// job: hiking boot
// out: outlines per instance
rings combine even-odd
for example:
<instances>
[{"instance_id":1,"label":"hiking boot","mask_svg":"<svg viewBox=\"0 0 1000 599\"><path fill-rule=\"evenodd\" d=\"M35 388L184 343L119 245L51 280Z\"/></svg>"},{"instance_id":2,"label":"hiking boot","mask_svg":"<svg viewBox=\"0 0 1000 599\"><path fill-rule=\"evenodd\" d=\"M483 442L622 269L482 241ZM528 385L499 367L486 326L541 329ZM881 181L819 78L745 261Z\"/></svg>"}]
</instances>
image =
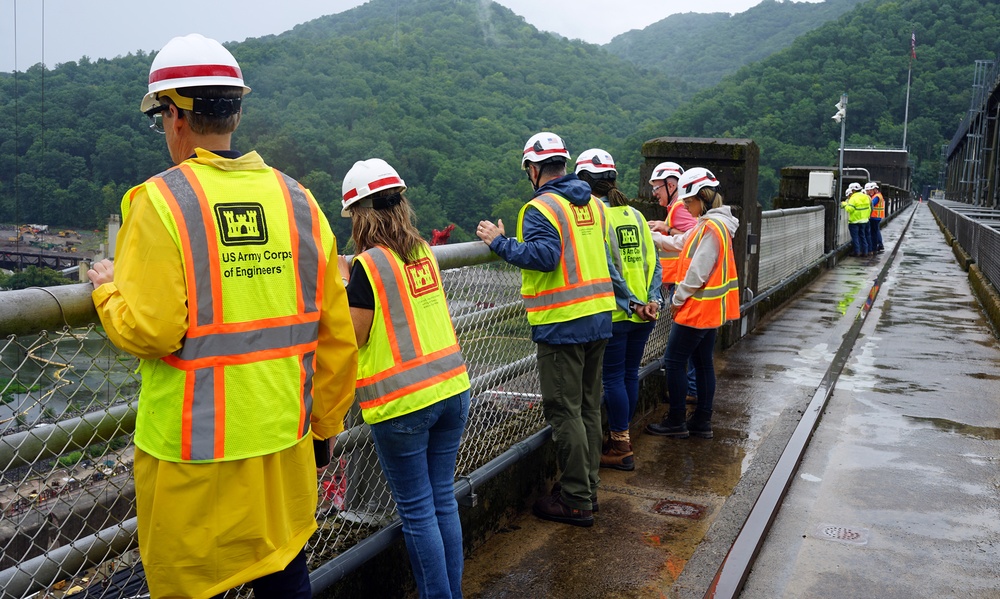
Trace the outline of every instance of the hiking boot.
<instances>
[{"instance_id":1,"label":"hiking boot","mask_svg":"<svg viewBox=\"0 0 1000 599\"><path fill-rule=\"evenodd\" d=\"M592 510L583 510L570 507L564 503L561 495L546 495L534 502L532 510L534 515L541 519L584 527L592 527L594 520Z\"/></svg>"},{"instance_id":2,"label":"hiking boot","mask_svg":"<svg viewBox=\"0 0 1000 599\"><path fill-rule=\"evenodd\" d=\"M629 440L617 440L611 439L605 444L600 461L600 467L605 468L609 468L626 471L631 471L635 468L632 448Z\"/></svg>"},{"instance_id":3,"label":"hiking boot","mask_svg":"<svg viewBox=\"0 0 1000 599\"><path fill-rule=\"evenodd\" d=\"M686 422L682 420L678 422L672 422L669 418L665 418L659 423L651 423L646 425L645 430L648 434L659 436L663 436L681 439L688 438L689 434Z\"/></svg>"},{"instance_id":4,"label":"hiking boot","mask_svg":"<svg viewBox=\"0 0 1000 599\"><path fill-rule=\"evenodd\" d=\"M696 410L686 424L688 430L691 435L698 438L713 439L713 434L710 420L712 412L704 410Z\"/></svg>"},{"instance_id":5,"label":"hiking boot","mask_svg":"<svg viewBox=\"0 0 1000 599\"><path fill-rule=\"evenodd\" d=\"M592 506L591 511L595 514L599 512L598 500L596 490L591 498ZM556 497L561 494L561 483L557 481L554 484L550 493L551 496Z\"/></svg>"},{"instance_id":6,"label":"hiking boot","mask_svg":"<svg viewBox=\"0 0 1000 599\"><path fill-rule=\"evenodd\" d=\"M693 405L697 404L698 399L696 395L690 394L686 396L686 403L689 404Z\"/></svg>"}]
</instances>

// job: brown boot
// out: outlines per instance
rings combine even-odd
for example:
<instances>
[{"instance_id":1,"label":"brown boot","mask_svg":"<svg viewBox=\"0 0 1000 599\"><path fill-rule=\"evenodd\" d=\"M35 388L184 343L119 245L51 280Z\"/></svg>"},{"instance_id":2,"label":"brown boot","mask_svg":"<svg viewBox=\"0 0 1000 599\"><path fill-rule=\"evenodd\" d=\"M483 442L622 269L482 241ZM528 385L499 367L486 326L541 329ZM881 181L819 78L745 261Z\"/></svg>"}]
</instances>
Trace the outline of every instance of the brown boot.
<instances>
[{"instance_id":1,"label":"brown boot","mask_svg":"<svg viewBox=\"0 0 1000 599\"><path fill-rule=\"evenodd\" d=\"M612 431L610 440L606 442L602 451L600 463L600 467L609 468L626 471L631 471L635 468L632 448L628 431L618 432Z\"/></svg>"}]
</instances>

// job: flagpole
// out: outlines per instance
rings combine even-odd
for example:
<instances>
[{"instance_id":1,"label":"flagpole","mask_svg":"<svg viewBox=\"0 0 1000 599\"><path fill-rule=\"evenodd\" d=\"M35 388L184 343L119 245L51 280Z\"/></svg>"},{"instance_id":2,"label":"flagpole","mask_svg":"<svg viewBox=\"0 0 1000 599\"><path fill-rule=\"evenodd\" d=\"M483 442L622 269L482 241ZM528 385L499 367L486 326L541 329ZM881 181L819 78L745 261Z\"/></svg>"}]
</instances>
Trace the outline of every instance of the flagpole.
<instances>
[{"instance_id":1,"label":"flagpole","mask_svg":"<svg viewBox=\"0 0 1000 599\"><path fill-rule=\"evenodd\" d=\"M908 119L908 108L909 102L912 67L912 57L910 61L910 66L908 70L908 74L905 109L904 116L904 129L903 134L902 149L906 150L907 129Z\"/></svg>"},{"instance_id":2,"label":"flagpole","mask_svg":"<svg viewBox=\"0 0 1000 599\"><path fill-rule=\"evenodd\" d=\"M906 145L908 118L908 110L910 93L912 69L913 60L916 58L915 49L915 31L911 33L911 52L909 61L906 96L904 116L904 126L902 148L905 151L907 147Z\"/></svg>"}]
</instances>

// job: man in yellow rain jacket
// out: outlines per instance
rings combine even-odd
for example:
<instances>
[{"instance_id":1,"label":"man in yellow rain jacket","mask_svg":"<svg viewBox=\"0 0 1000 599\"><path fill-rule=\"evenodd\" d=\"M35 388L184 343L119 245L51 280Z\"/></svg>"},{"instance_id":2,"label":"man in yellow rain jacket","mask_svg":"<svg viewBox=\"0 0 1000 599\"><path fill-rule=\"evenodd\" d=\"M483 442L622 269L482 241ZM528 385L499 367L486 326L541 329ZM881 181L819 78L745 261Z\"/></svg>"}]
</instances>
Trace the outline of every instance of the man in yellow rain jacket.
<instances>
[{"instance_id":1,"label":"man in yellow rain jacket","mask_svg":"<svg viewBox=\"0 0 1000 599\"><path fill-rule=\"evenodd\" d=\"M235 58L216 41L195 34L172 39L154 59L141 109L164 135L175 166L131 189L122 200L123 223L118 239L115 265L105 259L87 272L94 285L93 299L108 336L117 346L141 358L142 381L136 424L134 474L140 552L152 597L210 597L249 581L257 598L311 597L304 545L316 528L317 465L330 457L325 442L314 455L314 440L326 440L343 430L343 418L353 399L358 355L345 293L337 272L337 241L311 193L290 177L267 166L256 152L243 155L231 150L231 135L240 121L242 96L249 92Z\"/></svg>"}]
</instances>

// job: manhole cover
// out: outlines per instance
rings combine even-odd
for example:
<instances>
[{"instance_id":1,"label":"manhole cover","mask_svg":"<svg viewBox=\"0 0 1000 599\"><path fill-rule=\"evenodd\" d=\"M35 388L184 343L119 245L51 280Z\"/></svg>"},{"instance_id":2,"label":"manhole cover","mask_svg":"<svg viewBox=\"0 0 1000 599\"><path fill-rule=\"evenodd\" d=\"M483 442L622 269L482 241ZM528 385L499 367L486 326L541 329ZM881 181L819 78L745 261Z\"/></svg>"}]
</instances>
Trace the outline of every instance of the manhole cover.
<instances>
[{"instance_id":1,"label":"manhole cover","mask_svg":"<svg viewBox=\"0 0 1000 599\"><path fill-rule=\"evenodd\" d=\"M819 524L815 530L813 536L820 539L828 540L857 545L864 545L868 542L870 530L863 528L853 528L830 524Z\"/></svg>"},{"instance_id":2,"label":"manhole cover","mask_svg":"<svg viewBox=\"0 0 1000 599\"><path fill-rule=\"evenodd\" d=\"M684 502L669 500L661 500L654 505L653 512L663 515L681 517L696 520L701 519L707 510L705 506Z\"/></svg>"}]
</instances>

